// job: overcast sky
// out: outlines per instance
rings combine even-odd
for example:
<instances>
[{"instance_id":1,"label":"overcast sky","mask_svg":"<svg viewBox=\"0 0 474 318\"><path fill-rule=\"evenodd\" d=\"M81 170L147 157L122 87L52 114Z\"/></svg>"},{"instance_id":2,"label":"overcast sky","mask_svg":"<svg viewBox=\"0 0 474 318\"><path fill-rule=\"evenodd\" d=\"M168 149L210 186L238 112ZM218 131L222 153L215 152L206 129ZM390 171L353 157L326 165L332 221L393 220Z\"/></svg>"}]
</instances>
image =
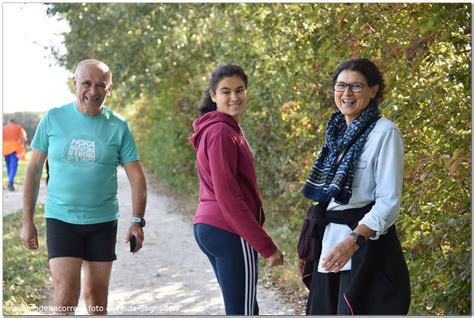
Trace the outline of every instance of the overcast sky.
<instances>
[{"instance_id":1,"label":"overcast sky","mask_svg":"<svg viewBox=\"0 0 474 318\"><path fill-rule=\"evenodd\" d=\"M2 63L3 67L2 104L4 113L9 113L17 111L45 111L51 108L63 105L75 99L67 86L68 79L73 75L55 64L53 57L42 47L51 44L61 45L63 51L61 33L69 30L67 22L48 17L46 13L46 5L39 3L3 3L2 17L3 21L3 37L2 42L3 50Z\"/></svg>"}]
</instances>

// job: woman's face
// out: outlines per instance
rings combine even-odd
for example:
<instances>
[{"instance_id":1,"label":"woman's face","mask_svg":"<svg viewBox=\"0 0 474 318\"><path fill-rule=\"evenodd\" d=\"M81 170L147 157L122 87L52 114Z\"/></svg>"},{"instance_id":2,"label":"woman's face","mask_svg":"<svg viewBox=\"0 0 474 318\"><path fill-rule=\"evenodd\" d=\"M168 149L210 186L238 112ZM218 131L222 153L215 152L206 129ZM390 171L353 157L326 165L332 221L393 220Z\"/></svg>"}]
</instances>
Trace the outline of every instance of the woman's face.
<instances>
[{"instance_id":1,"label":"woman's face","mask_svg":"<svg viewBox=\"0 0 474 318\"><path fill-rule=\"evenodd\" d=\"M337 77L336 83L355 84L362 84L362 90L359 92L353 92L349 86L342 92L334 91L334 100L337 107L345 117L348 126L355 118L357 118L368 105L370 101L377 93L379 86L376 85L369 87L365 78L364 75L356 71L344 70Z\"/></svg>"},{"instance_id":2,"label":"woman's face","mask_svg":"<svg viewBox=\"0 0 474 318\"><path fill-rule=\"evenodd\" d=\"M240 115L245 109L247 97L247 92L244 81L238 76L231 76L222 78L217 87L215 92L211 91L210 93L212 100L216 103L217 107L217 111L227 114L232 116L238 123L240 119Z\"/></svg>"}]
</instances>

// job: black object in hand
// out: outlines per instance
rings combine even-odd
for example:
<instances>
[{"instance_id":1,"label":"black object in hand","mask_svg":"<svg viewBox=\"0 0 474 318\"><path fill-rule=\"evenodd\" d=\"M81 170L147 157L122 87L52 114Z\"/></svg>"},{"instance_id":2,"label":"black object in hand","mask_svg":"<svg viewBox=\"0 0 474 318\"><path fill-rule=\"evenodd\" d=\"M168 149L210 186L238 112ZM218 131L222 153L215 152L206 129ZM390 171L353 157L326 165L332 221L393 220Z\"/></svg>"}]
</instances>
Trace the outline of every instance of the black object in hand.
<instances>
[{"instance_id":1,"label":"black object in hand","mask_svg":"<svg viewBox=\"0 0 474 318\"><path fill-rule=\"evenodd\" d=\"M136 237L133 235L131 235L130 238L130 252L133 252L136 246Z\"/></svg>"}]
</instances>

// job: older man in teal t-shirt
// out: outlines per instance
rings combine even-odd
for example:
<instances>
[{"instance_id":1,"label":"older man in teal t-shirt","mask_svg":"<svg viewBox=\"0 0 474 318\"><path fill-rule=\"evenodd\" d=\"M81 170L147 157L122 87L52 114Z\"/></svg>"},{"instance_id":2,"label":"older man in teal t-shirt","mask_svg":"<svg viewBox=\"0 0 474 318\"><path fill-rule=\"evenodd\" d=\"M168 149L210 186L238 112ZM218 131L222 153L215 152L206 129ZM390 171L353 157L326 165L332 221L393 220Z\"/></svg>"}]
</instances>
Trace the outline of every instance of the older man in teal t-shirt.
<instances>
[{"instance_id":1,"label":"older man in teal t-shirt","mask_svg":"<svg viewBox=\"0 0 474 318\"><path fill-rule=\"evenodd\" d=\"M89 314L107 314L107 298L109 281L113 262L116 258L115 249L119 211L117 197L117 166L122 163L132 187L132 197L133 215L127 234L128 238L134 237L137 245L132 252L137 252L142 246L144 238L143 230L146 201L146 184L133 137L126 120L103 105L112 88L112 73L106 64L97 60L84 60L78 64L73 82L76 93L76 101L67 105L49 110L42 118L32 142L32 156L26 173L24 189L24 211L21 235L24 244L30 251L38 248L37 234L33 219L43 165L47 157L49 166L48 194L45 209L47 232L48 257L54 286L54 303L58 314L73 314L78 303L80 292L81 268L84 267L84 298Z\"/></svg>"},{"instance_id":2,"label":"older man in teal t-shirt","mask_svg":"<svg viewBox=\"0 0 474 318\"><path fill-rule=\"evenodd\" d=\"M67 105L49 110L42 119L38 127L32 142L32 147L48 155L49 171L48 194L45 209L45 217L58 219L67 223L80 224L93 224L111 221L118 219L117 184L117 167L120 161L124 165L139 160L133 137L125 120L104 106L101 114L94 116L89 116L80 112L75 102Z\"/></svg>"}]
</instances>

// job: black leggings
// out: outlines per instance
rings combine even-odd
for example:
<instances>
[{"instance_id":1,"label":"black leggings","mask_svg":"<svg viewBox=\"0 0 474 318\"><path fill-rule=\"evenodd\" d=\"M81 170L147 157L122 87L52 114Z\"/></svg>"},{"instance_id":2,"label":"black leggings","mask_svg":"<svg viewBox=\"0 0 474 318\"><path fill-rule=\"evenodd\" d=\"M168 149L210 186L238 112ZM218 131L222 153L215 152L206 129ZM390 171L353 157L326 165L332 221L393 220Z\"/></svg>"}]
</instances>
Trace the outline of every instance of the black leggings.
<instances>
[{"instance_id":1,"label":"black leggings","mask_svg":"<svg viewBox=\"0 0 474 318\"><path fill-rule=\"evenodd\" d=\"M199 246L209 259L216 275L218 281L224 298L225 310L227 315L258 315L258 306L256 297L256 293L258 276L258 255L243 238L237 235L206 224L197 224L193 227L196 240Z\"/></svg>"}]
</instances>

